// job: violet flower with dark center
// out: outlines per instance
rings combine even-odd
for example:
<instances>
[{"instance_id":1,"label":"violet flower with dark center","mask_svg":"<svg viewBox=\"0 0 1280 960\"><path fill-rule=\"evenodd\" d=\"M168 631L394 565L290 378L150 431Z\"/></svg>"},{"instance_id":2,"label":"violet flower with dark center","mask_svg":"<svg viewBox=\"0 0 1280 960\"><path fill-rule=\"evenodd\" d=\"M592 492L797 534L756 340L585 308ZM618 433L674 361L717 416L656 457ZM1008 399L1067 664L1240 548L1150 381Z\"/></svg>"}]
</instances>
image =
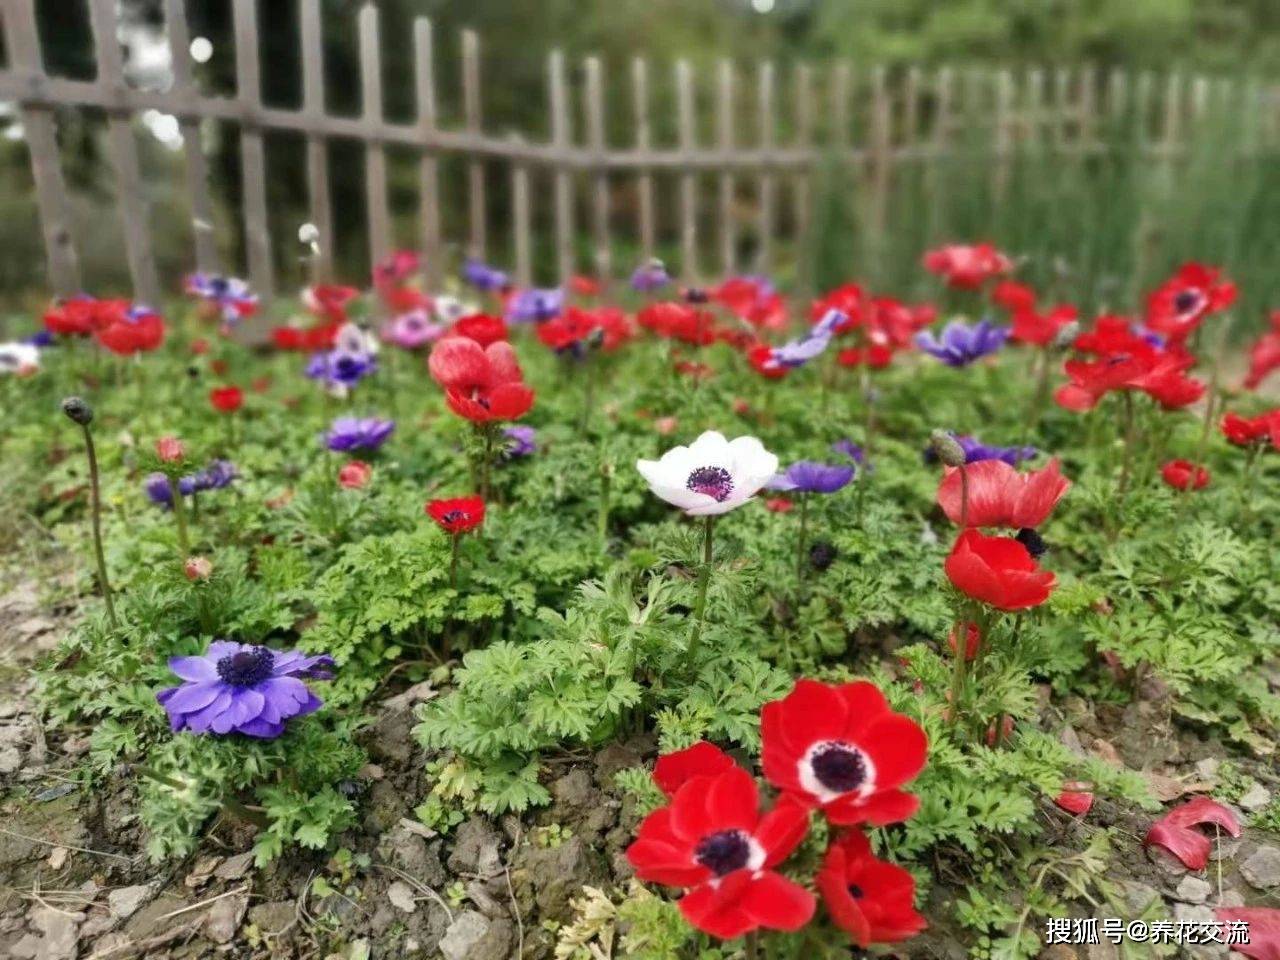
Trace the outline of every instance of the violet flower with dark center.
<instances>
[{"instance_id":1,"label":"violet flower with dark center","mask_svg":"<svg viewBox=\"0 0 1280 960\"><path fill-rule=\"evenodd\" d=\"M330 429L323 439L328 449L333 451L376 450L385 442L395 429L395 421L375 418L339 417L332 422Z\"/></svg>"},{"instance_id":2,"label":"violet flower with dark center","mask_svg":"<svg viewBox=\"0 0 1280 960\"><path fill-rule=\"evenodd\" d=\"M333 350L312 355L305 371L307 378L324 381L328 386L353 387L364 377L376 371L376 362L370 354Z\"/></svg>"},{"instance_id":3,"label":"violet flower with dark center","mask_svg":"<svg viewBox=\"0 0 1280 960\"><path fill-rule=\"evenodd\" d=\"M540 323L559 315L564 308L564 291L558 288L529 288L518 291L507 304L506 320L513 323Z\"/></svg>"},{"instance_id":4,"label":"violet flower with dark center","mask_svg":"<svg viewBox=\"0 0 1280 960\"><path fill-rule=\"evenodd\" d=\"M168 714L171 730L220 734L236 733L269 740L282 734L287 720L314 712L323 704L303 681L307 679L330 679L334 662L328 655L309 656L297 651L284 651L226 640L211 642L205 655L169 658L169 667L184 683L158 692L156 698Z\"/></svg>"},{"instance_id":5,"label":"violet flower with dark center","mask_svg":"<svg viewBox=\"0 0 1280 960\"><path fill-rule=\"evenodd\" d=\"M987 460L999 460L1016 467L1020 462L1034 458L1039 453L1036 447L1028 445L1003 447L988 445L971 436L952 435L963 451L966 464ZM925 447L923 455L925 463L934 463L937 459L937 454L932 445Z\"/></svg>"},{"instance_id":6,"label":"violet flower with dark center","mask_svg":"<svg viewBox=\"0 0 1280 960\"><path fill-rule=\"evenodd\" d=\"M504 428L502 432L507 441L503 453L505 459L514 459L529 456L536 452L537 448L535 428L523 425L514 425Z\"/></svg>"},{"instance_id":7,"label":"violet flower with dark center","mask_svg":"<svg viewBox=\"0 0 1280 960\"><path fill-rule=\"evenodd\" d=\"M654 258L638 267L631 276L630 284L633 289L639 292L651 292L667 285L671 280L664 263L658 259Z\"/></svg>"},{"instance_id":8,"label":"violet flower with dark center","mask_svg":"<svg viewBox=\"0 0 1280 960\"><path fill-rule=\"evenodd\" d=\"M930 331L924 331L916 335L915 343L922 350L952 367L963 367L984 356L997 352L1004 344L1010 332L1010 328L995 325L984 319L972 327L958 320L947 323L939 339Z\"/></svg>"},{"instance_id":9,"label":"violet flower with dark center","mask_svg":"<svg viewBox=\"0 0 1280 960\"><path fill-rule=\"evenodd\" d=\"M504 289L509 286L509 279L508 274L481 261L473 258L468 258L463 265L462 277L465 282L482 291L492 291Z\"/></svg>"},{"instance_id":10,"label":"violet flower with dark center","mask_svg":"<svg viewBox=\"0 0 1280 960\"><path fill-rule=\"evenodd\" d=\"M853 480L856 470L854 464L832 465L811 461L799 461L789 466L783 473L775 476L768 485L770 489L786 492L831 494L840 490Z\"/></svg>"}]
</instances>

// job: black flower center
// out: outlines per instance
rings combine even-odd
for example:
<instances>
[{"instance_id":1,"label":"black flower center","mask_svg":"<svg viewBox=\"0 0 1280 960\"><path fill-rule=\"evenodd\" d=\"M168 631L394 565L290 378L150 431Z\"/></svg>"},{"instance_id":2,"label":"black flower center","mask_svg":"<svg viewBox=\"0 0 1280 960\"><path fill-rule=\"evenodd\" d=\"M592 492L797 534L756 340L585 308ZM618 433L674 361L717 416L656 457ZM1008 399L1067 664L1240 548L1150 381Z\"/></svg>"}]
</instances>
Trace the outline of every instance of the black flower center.
<instances>
[{"instance_id":1,"label":"black flower center","mask_svg":"<svg viewBox=\"0 0 1280 960\"><path fill-rule=\"evenodd\" d=\"M829 743L819 747L812 757L811 764L815 778L825 787L833 792L842 793L850 792L859 788L867 778L867 767L861 751L842 743Z\"/></svg>"},{"instance_id":2,"label":"black flower center","mask_svg":"<svg viewBox=\"0 0 1280 960\"><path fill-rule=\"evenodd\" d=\"M452 524L466 519L467 515L466 511L460 510L450 510L442 516L445 523Z\"/></svg>"},{"instance_id":3,"label":"black flower center","mask_svg":"<svg viewBox=\"0 0 1280 960\"><path fill-rule=\"evenodd\" d=\"M728 471L723 467L716 466L712 467L699 467L690 473L687 482L687 488L693 491L713 497L718 502L722 502L727 499L733 489L732 479Z\"/></svg>"},{"instance_id":4,"label":"black flower center","mask_svg":"<svg viewBox=\"0 0 1280 960\"><path fill-rule=\"evenodd\" d=\"M219 677L226 683L239 687L249 687L257 685L271 677L274 664L274 653L262 645L225 656L218 660L216 667Z\"/></svg>"},{"instance_id":5,"label":"black flower center","mask_svg":"<svg viewBox=\"0 0 1280 960\"><path fill-rule=\"evenodd\" d=\"M856 884L849 884L847 888L850 896L855 899L862 899L865 895L861 887Z\"/></svg>"},{"instance_id":6,"label":"black flower center","mask_svg":"<svg viewBox=\"0 0 1280 960\"><path fill-rule=\"evenodd\" d=\"M727 830L706 836L700 841L695 849L694 856L696 861L712 871L718 878L748 866L751 854L750 840L742 830Z\"/></svg>"},{"instance_id":7,"label":"black flower center","mask_svg":"<svg viewBox=\"0 0 1280 960\"><path fill-rule=\"evenodd\" d=\"M827 541L819 541L810 548L810 563L815 570L824 571L830 567L838 555L836 547Z\"/></svg>"},{"instance_id":8,"label":"black flower center","mask_svg":"<svg viewBox=\"0 0 1280 960\"><path fill-rule=\"evenodd\" d=\"M1029 528L1022 528L1014 538L1025 547L1033 559L1038 559L1048 550L1048 545L1035 529Z\"/></svg>"},{"instance_id":9,"label":"black flower center","mask_svg":"<svg viewBox=\"0 0 1280 960\"><path fill-rule=\"evenodd\" d=\"M336 361L335 368L337 375L344 378L355 375L359 372L359 365L358 361L350 357L341 357Z\"/></svg>"},{"instance_id":10,"label":"black flower center","mask_svg":"<svg viewBox=\"0 0 1280 960\"><path fill-rule=\"evenodd\" d=\"M1185 289L1176 294L1174 301L1174 305L1176 310L1180 313L1186 313L1190 312L1199 306L1201 298L1199 291L1192 289Z\"/></svg>"}]
</instances>

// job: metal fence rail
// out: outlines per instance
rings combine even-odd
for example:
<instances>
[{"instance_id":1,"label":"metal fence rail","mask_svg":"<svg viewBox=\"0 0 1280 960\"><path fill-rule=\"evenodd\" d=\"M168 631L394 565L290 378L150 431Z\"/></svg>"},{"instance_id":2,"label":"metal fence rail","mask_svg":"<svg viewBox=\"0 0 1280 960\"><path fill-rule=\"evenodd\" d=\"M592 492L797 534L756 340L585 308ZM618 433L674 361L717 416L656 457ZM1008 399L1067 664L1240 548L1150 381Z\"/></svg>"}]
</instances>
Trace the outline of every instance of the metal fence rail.
<instances>
[{"instance_id":1,"label":"metal fence rail","mask_svg":"<svg viewBox=\"0 0 1280 960\"><path fill-rule=\"evenodd\" d=\"M439 127L431 23L418 18L414 30L416 121L394 123L384 118L378 10L370 1L357 14L362 111L360 117L333 116L325 106L320 0L299 0L304 104L296 111L263 104L256 0L233 0L237 93L233 98L204 95L195 86L184 0L163 0L175 82L164 93L134 88L126 82L119 46L115 0L89 0L98 74L92 82L52 76L45 71L34 11L35 0L0 0L8 67L0 72L0 100L16 102L29 149L51 285L60 294L75 293L81 284L57 140L56 109L93 108L107 115L107 151L114 171L129 269L137 297L155 302L161 295L140 171L134 117L153 109L177 117L184 148L185 188L193 216L193 260L201 271L222 271L211 225L213 204L199 138L202 120L229 121L240 130L244 246L250 283L267 300L275 288L266 188L266 132L287 130L305 138L310 220L318 229L317 275L332 271L333 227L327 141L344 137L364 144L367 230L374 263L392 249L386 147L408 148L418 157L419 243L430 282L439 279L442 254L440 157L459 154L466 162L467 235L457 239L471 256L487 255L485 165L503 164L510 175L511 260L518 283L532 281L530 170L550 174L557 271L562 280L575 271L576 214L585 209L592 252L589 270L606 279L617 266L611 250L623 227L650 256L658 235L655 173L676 175L680 274L698 277L707 248L715 250L715 270L734 271L740 235L755 236L755 269L767 270L781 228L800 236L809 228L810 172L820 158L833 157L865 171L872 230L884 228L886 203L896 165L944 157L957 148L962 106L981 104L995 196L1005 189L1013 153L1030 142L1047 151L1085 153L1105 149L1098 126L1128 110L1139 120L1141 148L1165 157L1175 156L1189 124L1214 105L1255 113L1249 149L1275 150L1280 114L1276 87L1195 77L1107 74L1092 70L968 71L911 69L892 76L880 67L859 78L853 64L798 65L788 75L790 137L778 142L778 71L772 62L758 63L749 78L725 60L714 79L714 143L699 143L695 71L683 60L674 64L678 142L660 146L652 141L649 64L639 58L630 65L632 142L624 146L607 144L603 65L595 56L583 61L584 111L572 108L565 55L556 49L547 56L547 93L551 136L545 143L484 131L479 36L461 32L463 123L459 130ZM619 178L632 179L639 205L632 223L621 224L613 200ZM706 174L713 176L716 238L698 236ZM735 125L749 85L755 122L749 141ZM751 216L743 217L734 204L740 182L754 184ZM862 123L855 129L852 95L863 92ZM779 216L784 188L794 204L790 217ZM581 205L574 192L585 179L589 189ZM581 134L571 128L574 116L586 116Z\"/></svg>"}]
</instances>

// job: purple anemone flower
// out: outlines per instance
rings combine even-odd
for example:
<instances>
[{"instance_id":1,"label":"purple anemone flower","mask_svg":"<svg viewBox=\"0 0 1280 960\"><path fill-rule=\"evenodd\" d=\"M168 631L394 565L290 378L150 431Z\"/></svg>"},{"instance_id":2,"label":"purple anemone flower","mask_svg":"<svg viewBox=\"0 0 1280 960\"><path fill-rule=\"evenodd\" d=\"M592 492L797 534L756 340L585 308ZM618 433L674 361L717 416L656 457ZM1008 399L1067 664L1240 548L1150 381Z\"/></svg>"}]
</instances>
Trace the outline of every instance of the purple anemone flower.
<instances>
[{"instance_id":1,"label":"purple anemone flower","mask_svg":"<svg viewBox=\"0 0 1280 960\"><path fill-rule=\"evenodd\" d=\"M769 484L770 489L786 492L831 494L851 483L857 468L851 464L838 465L825 464L813 461L799 461L789 466L784 472L775 476Z\"/></svg>"},{"instance_id":2,"label":"purple anemone flower","mask_svg":"<svg viewBox=\"0 0 1280 960\"><path fill-rule=\"evenodd\" d=\"M229 325L234 325L257 310L258 298L251 290L246 281L236 277L194 273L186 278L185 287L188 293L214 306L220 311L223 322Z\"/></svg>"},{"instance_id":3,"label":"purple anemone flower","mask_svg":"<svg viewBox=\"0 0 1280 960\"><path fill-rule=\"evenodd\" d=\"M211 462L206 468L187 478L183 478L179 485L184 495L189 493L224 488L230 485L238 476L238 471L230 461L218 459ZM183 486L189 481L191 486L190 491Z\"/></svg>"},{"instance_id":4,"label":"purple anemone flower","mask_svg":"<svg viewBox=\"0 0 1280 960\"><path fill-rule=\"evenodd\" d=\"M514 459L531 455L537 451L535 428L523 425L515 425L504 428L502 432L507 439L504 455L507 459Z\"/></svg>"},{"instance_id":5,"label":"purple anemone flower","mask_svg":"<svg viewBox=\"0 0 1280 960\"><path fill-rule=\"evenodd\" d=\"M308 656L298 651L284 651L226 640L213 641L204 655L169 658L169 667L184 683L160 691L155 697L168 713L171 730L220 734L239 733L256 738L271 739L283 734L286 720L316 711L323 703L302 680L331 678L334 662L329 655Z\"/></svg>"},{"instance_id":6,"label":"purple anemone flower","mask_svg":"<svg viewBox=\"0 0 1280 960\"><path fill-rule=\"evenodd\" d=\"M651 292L667 285L671 280L664 263L656 257L637 267L631 276L630 284L633 289L639 292Z\"/></svg>"},{"instance_id":7,"label":"purple anemone flower","mask_svg":"<svg viewBox=\"0 0 1280 960\"><path fill-rule=\"evenodd\" d=\"M966 463L973 463L985 460L999 460L1016 467L1020 461L1033 459L1039 451L1033 446L1018 446L1002 447L988 445L971 436L952 435L965 453ZM927 446L924 453L925 462L932 463L938 458L932 446Z\"/></svg>"},{"instance_id":8,"label":"purple anemone flower","mask_svg":"<svg viewBox=\"0 0 1280 960\"><path fill-rule=\"evenodd\" d=\"M849 438L842 438L831 445L831 451L847 456L859 465L864 464L865 458L864 449Z\"/></svg>"},{"instance_id":9,"label":"purple anemone flower","mask_svg":"<svg viewBox=\"0 0 1280 960\"><path fill-rule=\"evenodd\" d=\"M507 304L506 319L514 323L543 322L561 314L564 304L564 292L558 288L530 288L518 291Z\"/></svg>"},{"instance_id":10,"label":"purple anemone flower","mask_svg":"<svg viewBox=\"0 0 1280 960\"><path fill-rule=\"evenodd\" d=\"M505 289L509 284L508 274L481 261L473 258L468 258L463 265L462 277L465 282L482 291L491 291Z\"/></svg>"},{"instance_id":11,"label":"purple anemone flower","mask_svg":"<svg viewBox=\"0 0 1280 960\"><path fill-rule=\"evenodd\" d=\"M330 429L323 439L330 451L347 451L359 449L375 450L382 445L395 429L395 421L375 418L339 417L332 422Z\"/></svg>"},{"instance_id":12,"label":"purple anemone flower","mask_svg":"<svg viewBox=\"0 0 1280 960\"><path fill-rule=\"evenodd\" d=\"M21 342L41 349L52 346L55 342L55 338L53 333L47 329L41 330L27 337L23 338Z\"/></svg>"},{"instance_id":13,"label":"purple anemone flower","mask_svg":"<svg viewBox=\"0 0 1280 960\"><path fill-rule=\"evenodd\" d=\"M309 361L304 374L309 378L324 381L328 386L353 387L364 377L376 371L377 365L372 355L362 352L353 352L336 349L331 351L313 354Z\"/></svg>"},{"instance_id":14,"label":"purple anemone flower","mask_svg":"<svg viewBox=\"0 0 1280 960\"><path fill-rule=\"evenodd\" d=\"M997 352L1003 346L1011 328L996 326L985 319L975 325L970 326L960 321L953 321L947 324L939 338L929 331L924 331L916 335L915 343L922 350L952 367L963 367L984 356Z\"/></svg>"},{"instance_id":15,"label":"purple anemone flower","mask_svg":"<svg viewBox=\"0 0 1280 960\"><path fill-rule=\"evenodd\" d=\"M828 311L819 322L812 327L802 336L772 349L770 359L772 363L782 367L795 368L802 366L822 354L830 344L833 332L838 326L847 320L847 315L835 309Z\"/></svg>"}]
</instances>

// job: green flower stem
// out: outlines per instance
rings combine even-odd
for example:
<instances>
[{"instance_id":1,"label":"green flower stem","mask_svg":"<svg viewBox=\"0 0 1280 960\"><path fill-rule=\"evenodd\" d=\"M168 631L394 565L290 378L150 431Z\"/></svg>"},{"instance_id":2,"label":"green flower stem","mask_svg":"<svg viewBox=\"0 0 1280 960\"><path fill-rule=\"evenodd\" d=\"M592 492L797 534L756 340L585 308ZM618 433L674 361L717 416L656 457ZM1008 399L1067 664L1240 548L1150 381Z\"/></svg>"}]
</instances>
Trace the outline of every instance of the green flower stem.
<instances>
[{"instance_id":1,"label":"green flower stem","mask_svg":"<svg viewBox=\"0 0 1280 960\"><path fill-rule=\"evenodd\" d=\"M113 630L117 630L119 626L114 606L113 596L108 578L101 531L101 506L100 477L95 445L88 425L83 423L82 427L90 476L91 500L91 527L99 585L102 592L110 624Z\"/></svg>"},{"instance_id":2,"label":"green flower stem","mask_svg":"<svg viewBox=\"0 0 1280 960\"><path fill-rule=\"evenodd\" d=\"M177 530L180 559L184 560L191 554L186 518L185 507L179 485L178 477L171 473L168 477L168 483Z\"/></svg>"},{"instance_id":3,"label":"green flower stem","mask_svg":"<svg viewBox=\"0 0 1280 960\"><path fill-rule=\"evenodd\" d=\"M223 797L221 803L226 810L242 820L263 829L269 827L269 819L259 810L251 809L232 796L228 795ZM134 765L132 769L140 775L177 791L185 792L189 789L188 785L174 778L142 765Z\"/></svg>"},{"instance_id":4,"label":"green flower stem","mask_svg":"<svg viewBox=\"0 0 1280 960\"><path fill-rule=\"evenodd\" d=\"M451 550L450 573L450 586L452 590L457 591L460 535L456 533L452 535Z\"/></svg>"},{"instance_id":5,"label":"green flower stem","mask_svg":"<svg viewBox=\"0 0 1280 960\"><path fill-rule=\"evenodd\" d=\"M695 605L693 630L689 644L687 655L690 666L695 663L703 629L707 594L712 564L714 515L707 515L705 519L704 533L703 560L699 573L697 589L697 597Z\"/></svg>"},{"instance_id":6,"label":"green flower stem","mask_svg":"<svg viewBox=\"0 0 1280 960\"><path fill-rule=\"evenodd\" d=\"M600 470L601 482L597 521L599 545L601 554L606 552L608 541L608 529L610 505L612 465L608 463L603 463Z\"/></svg>"},{"instance_id":7,"label":"green flower stem","mask_svg":"<svg viewBox=\"0 0 1280 960\"><path fill-rule=\"evenodd\" d=\"M809 496L803 493L799 495L800 507L799 529L797 545L796 563L797 591L798 601L803 599L803 588L805 571L804 558L804 553L807 536L807 529Z\"/></svg>"}]
</instances>

